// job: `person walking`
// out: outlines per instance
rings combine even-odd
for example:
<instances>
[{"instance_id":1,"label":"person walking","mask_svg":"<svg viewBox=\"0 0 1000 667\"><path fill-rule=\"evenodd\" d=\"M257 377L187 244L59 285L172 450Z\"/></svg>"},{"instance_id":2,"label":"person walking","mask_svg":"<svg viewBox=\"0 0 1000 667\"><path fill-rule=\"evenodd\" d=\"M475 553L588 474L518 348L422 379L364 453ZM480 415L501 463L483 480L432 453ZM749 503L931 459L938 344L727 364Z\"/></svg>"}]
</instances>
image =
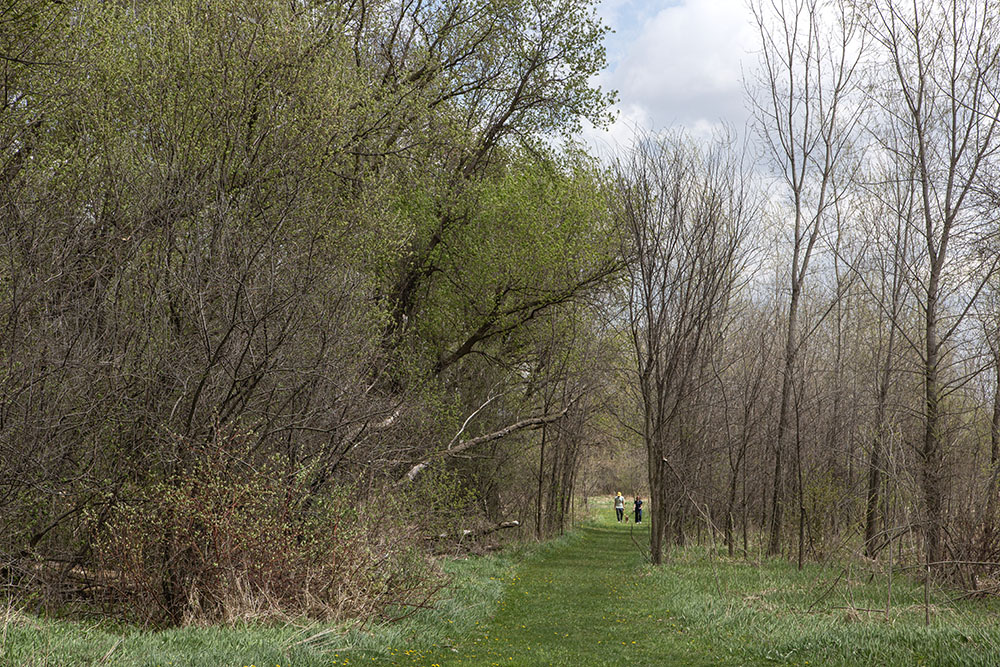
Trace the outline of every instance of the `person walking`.
<instances>
[{"instance_id":1,"label":"person walking","mask_svg":"<svg viewBox=\"0 0 1000 667\"><path fill-rule=\"evenodd\" d=\"M634 503L634 520L636 524L642 521L642 506L643 502L639 496L635 496Z\"/></svg>"},{"instance_id":2,"label":"person walking","mask_svg":"<svg viewBox=\"0 0 1000 667\"><path fill-rule=\"evenodd\" d=\"M622 522L624 515L624 498L620 492L617 492L614 500L614 504L618 523L619 522Z\"/></svg>"}]
</instances>

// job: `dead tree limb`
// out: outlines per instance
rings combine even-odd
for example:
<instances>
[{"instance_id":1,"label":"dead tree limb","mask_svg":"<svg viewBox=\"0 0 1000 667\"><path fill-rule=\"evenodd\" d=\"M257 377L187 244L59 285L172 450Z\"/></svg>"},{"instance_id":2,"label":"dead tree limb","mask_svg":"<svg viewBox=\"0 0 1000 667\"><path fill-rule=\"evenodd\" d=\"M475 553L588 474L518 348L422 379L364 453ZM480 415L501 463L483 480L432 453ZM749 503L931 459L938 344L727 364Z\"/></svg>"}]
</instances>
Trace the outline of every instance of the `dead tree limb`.
<instances>
[{"instance_id":1,"label":"dead tree limb","mask_svg":"<svg viewBox=\"0 0 1000 667\"><path fill-rule=\"evenodd\" d=\"M495 526L483 529L477 531L466 529L456 533L444 533L437 535L427 536L423 539L430 541L454 539L477 538L488 535L503 529L517 527L522 524L517 520L503 522Z\"/></svg>"},{"instance_id":2,"label":"dead tree limb","mask_svg":"<svg viewBox=\"0 0 1000 667\"><path fill-rule=\"evenodd\" d=\"M559 412L521 420L491 433L467 440L462 441L446 450L435 453L412 466L408 472L396 482L395 487L400 487L413 481L436 460L448 456L453 456L473 447L502 438L514 432L526 429L536 429L546 424L556 421L566 415L569 409L568 407Z\"/></svg>"}]
</instances>

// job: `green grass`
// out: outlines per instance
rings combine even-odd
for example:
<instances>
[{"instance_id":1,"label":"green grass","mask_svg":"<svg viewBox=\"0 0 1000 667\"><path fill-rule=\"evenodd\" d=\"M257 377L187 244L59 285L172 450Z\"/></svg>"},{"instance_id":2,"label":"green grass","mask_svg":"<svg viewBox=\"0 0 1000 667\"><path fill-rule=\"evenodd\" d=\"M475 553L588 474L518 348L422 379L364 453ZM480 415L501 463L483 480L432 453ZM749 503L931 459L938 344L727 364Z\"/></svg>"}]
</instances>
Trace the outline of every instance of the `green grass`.
<instances>
[{"instance_id":1,"label":"green grass","mask_svg":"<svg viewBox=\"0 0 1000 667\"><path fill-rule=\"evenodd\" d=\"M915 582L899 575L893 581L893 602L887 622L884 611L886 580L858 567L807 567L801 572L785 560L765 561L762 566L726 557L705 547L671 552L667 565L651 568L632 539L646 545L649 528L615 524L609 507L600 519L581 527L573 537L525 559L507 582L496 614L443 646L428 651L425 644L410 644L408 653L396 650L387 662L384 653L357 655L375 664L458 665L748 665L752 664L819 665L1000 665L1000 633L993 621L1000 608L995 601L969 601L948 605L945 593L934 591L931 626L924 627L923 589Z\"/></svg>"},{"instance_id":2,"label":"green grass","mask_svg":"<svg viewBox=\"0 0 1000 667\"><path fill-rule=\"evenodd\" d=\"M889 621L880 610L885 606L885 580L858 566L797 569L785 561L765 561L761 566L726 557L706 547L671 552L668 563L656 569L648 565L633 540L645 545L648 526L617 525L610 509L560 540L487 557L445 561L454 586L430 608L397 623L350 629L316 625L272 627L190 628L159 632L39 619L0 610L0 665L95 665L111 650L106 665L302 665L615 665L889 665L1000 665L1000 631L994 622L1000 607L995 601L947 602L946 593L935 591L931 626L924 627L923 589L903 576L895 578Z\"/></svg>"}]
</instances>

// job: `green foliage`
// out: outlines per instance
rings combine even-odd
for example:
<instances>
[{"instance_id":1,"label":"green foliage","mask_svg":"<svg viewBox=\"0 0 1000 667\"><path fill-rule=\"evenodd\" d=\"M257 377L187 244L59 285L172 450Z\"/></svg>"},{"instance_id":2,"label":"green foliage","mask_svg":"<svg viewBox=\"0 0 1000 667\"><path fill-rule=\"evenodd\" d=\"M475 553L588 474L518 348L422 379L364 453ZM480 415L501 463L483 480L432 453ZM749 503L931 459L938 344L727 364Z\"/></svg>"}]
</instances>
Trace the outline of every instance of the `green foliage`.
<instances>
[{"instance_id":1,"label":"green foliage","mask_svg":"<svg viewBox=\"0 0 1000 667\"><path fill-rule=\"evenodd\" d=\"M474 490L454 471L439 465L420 476L407 490L405 502L413 516L413 521L419 524L428 535L452 534L461 534L461 530L474 530L480 522Z\"/></svg>"},{"instance_id":2,"label":"green foliage","mask_svg":"<svg viewBox=\"0 0 1000 667\"><path fill-rule=\"evenodd\" d=\"M833 473L827 470L809 475L803 490L803 501L805 506L807 519L807 539L817 551L816 558L822 560L826 558L829 550L836 550L840 545L840 540L835 536L828 535L827 527L831 517L835 516L838 508L838 503L843 502L839 488Z\"/></svg>"},{"instance_id":3,"label":"green foliage","mask_svg":"<svg viewBox=\"0 0 1000 667\"><path fill-rule=\"evenodd\" d=\"M601 277L607 258L593 191L595 167L577 153L531 158L542 140L573 131L582 117L601 123L610 97L591 84L604 61L601 26L590 0L566 0L542 5L518 0L453 0L405 5L380 0L359 5L257 0L114 2L16 2L0 21L4 98L0 114L0 330L0 488L0 512L14 528L0 532L0 568L19 572L19 594L29 595L38 562L76 562L88 581L52 587L54 603L91 600L90 577L99 576L108 605L128 618L151 622L246 618L260 614L369 615L391 597L403 601L435 580L410 547L422 527L400 497L379 497L384 481L452 435L494 380L487 372L439 381L443 358L484 350L516 365L534 319L557 308ZM427 479L428 526L445 529L470 505L469 476ZM485 413L473 428L491 429L508 416ZM244 425L249 433L218 435L218 423ZM385 514L415 520L404 528L377 520ZM344 501L345 479L358 498Z\"/></svg>"},{"instance_id":4,"label":"green foliage","mask_svg":"<svg viewBox=\"0 0 1000 667\"><path fill-rule=\"evenodd\" d=\"M511 349L531 339L531 324L601 285L617 269L617 252L599 193L597 169L588 157L572 150L563 154L514 153L508 162L471 187L466 195L465 224L446 227L440 232L443 239L427 260L436 270L418 310L420 336L428 341L441 359L450 364L471 350L491 349L492 342L512 333Z\"/></svg>"}]
</instances>

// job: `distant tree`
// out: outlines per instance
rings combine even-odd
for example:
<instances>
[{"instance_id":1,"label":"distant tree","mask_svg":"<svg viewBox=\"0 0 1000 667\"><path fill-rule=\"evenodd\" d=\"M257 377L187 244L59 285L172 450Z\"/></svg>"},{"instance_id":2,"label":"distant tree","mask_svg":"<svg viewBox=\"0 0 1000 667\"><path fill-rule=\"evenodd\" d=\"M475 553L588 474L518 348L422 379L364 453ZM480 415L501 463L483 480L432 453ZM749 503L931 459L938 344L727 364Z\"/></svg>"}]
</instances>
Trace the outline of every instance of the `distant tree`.
<instances>
[{"instance_id":1,"label":"distant tree","mask_svg":"<svg viewBox=\"0 0 1000 667\"><path fill-rule=\"evenodd\" d=\"M660 564L671 513L686 505L684 481L674 465L692 444L684 438L681 425L711 341L716 334L735 285L740 282L743 265L742 242L756 213L755 202L731 145L720 141L703 150L683 137L642 136L631 153L620 158L613 167L613 211L621 227L624 252L630 259L623 295L634 356L633 378L639 389L642 420L641 434L647 450L650 495L651 553L653 564Z\"/></svg>"}]
</instances>

